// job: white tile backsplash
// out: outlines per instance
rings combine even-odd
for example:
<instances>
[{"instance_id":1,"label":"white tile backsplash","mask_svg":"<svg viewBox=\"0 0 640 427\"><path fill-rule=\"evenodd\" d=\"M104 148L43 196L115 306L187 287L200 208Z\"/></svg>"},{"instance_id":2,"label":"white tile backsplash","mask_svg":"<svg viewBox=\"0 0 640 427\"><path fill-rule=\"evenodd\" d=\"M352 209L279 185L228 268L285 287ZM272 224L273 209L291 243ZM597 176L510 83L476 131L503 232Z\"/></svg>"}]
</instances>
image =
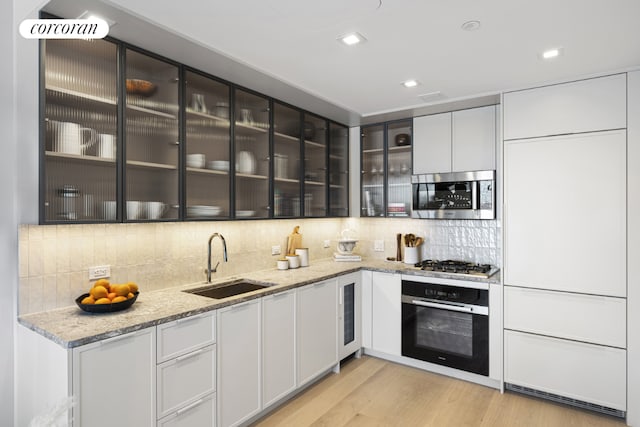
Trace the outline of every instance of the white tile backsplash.
<instances>
[{"instance_id":1,"label":"white tile backsplash","mask_svg":"<svg viewBox=\"0 0 640 427\"><path fill-rule=\"evenodd\" d=\"M396 233L413 233L426 239L422 249L423 259L458 259L500 265L500 227L498 221L449 221L388 218L346 218L342 219L318 219L164 223L72 225L22 225L19 232L20 276L19 307L20 315L72 305L75 298L89 290L88 268L97 265L111 265L111 282L136 281L142 290L154 290L204 281L208 238L214 231L223 234L227 242L229 262L221 262L213 278L221 278L274 267L279 256L271 256L271 245L281 245L283 256L287 246L287 237L296 225L300 226L303 246L308 247L311 261L330 258L333 254L343 229L352 229L359 240L355 251L364 257L380 259L396 255ZM215 238L212 251L214 264L222 259L221 241ZM373 242L378 239L384 240L385 252L373 252ZM324 240L331 240L330 248L323 248Z\"/></svg>"}]
</instances>

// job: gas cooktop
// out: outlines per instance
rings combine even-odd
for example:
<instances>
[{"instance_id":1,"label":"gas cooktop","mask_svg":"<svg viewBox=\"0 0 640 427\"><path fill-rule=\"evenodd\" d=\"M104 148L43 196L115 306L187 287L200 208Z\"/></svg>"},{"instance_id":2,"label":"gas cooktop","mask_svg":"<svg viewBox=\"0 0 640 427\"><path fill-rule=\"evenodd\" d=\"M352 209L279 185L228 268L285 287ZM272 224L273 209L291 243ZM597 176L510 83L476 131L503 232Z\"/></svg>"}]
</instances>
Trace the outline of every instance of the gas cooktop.
<instances>
[{"instance_id":1,"label":"gas cooktop","mask_svg":"<svg viewBox=\"0 0 640 427\"><path fill-rule=\"evenodd\" d=\"M416 267L426 271L440 272L450 274L465 276L471 276L488 278L500 270L499 269L489 264L481 264L455 260L425 260L415 265Z\"/></svg>"}]
</instances>

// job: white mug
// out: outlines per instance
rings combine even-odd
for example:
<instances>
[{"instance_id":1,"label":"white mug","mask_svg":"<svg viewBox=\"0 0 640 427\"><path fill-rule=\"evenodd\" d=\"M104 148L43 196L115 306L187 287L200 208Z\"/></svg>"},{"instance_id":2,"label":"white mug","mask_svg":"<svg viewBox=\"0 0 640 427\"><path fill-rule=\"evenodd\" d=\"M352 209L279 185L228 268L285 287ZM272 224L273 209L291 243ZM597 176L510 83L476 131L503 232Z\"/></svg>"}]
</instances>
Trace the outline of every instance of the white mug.
<instances>
[{"instance_id":1,"label":"white mug","mask_svg":"<svg viewBox=\"0 0 640 427\"><path fill-rule=\"evenodd\" d=\"M115 135L109 134L98 134L98 157L109 159L115 159L116 155L116 139Z\"/></svg>"},{"instance_id":2,"label":"white mug","mask_svg":"<svg viewBox=\"0 0 640 427\"><path fill-rule=\"evenodd\" d=\"M299 268L300 266L300 260L298 255L287 255L286 258L288 260L289 264L289 268L294 269Z\"/></svg>"},{"instance_id":3,"label":"white mug","mask_svg":"<svg viewBox=\"0 0 640 427\"><path fill-rule=\"evenodd\" d=\"M127 201L126 204L126 211L127 219L133 220L138 219L140 218L142 209L141 210L141 206L142 206L140 201Z\"/></svg>"},{"instance_id":4,"label":"white mug","mask_svg":"<svg viewBox=\"0 0 640 427\"><path fill-rule=\"evenodd\" d=\"M166 211L167 207L165 203L158 201L151 201L149 202L145 202L146 208L145 207L147 219L158 219L162 217Z\"/></svg>"},{"instance_id":5,"label":"white mug","mask_svg":"<svg viewBox=\"0 0 640 427\"><path fill-rule=\"evenodd\" d=\"M88 148L95 144L97 133L94 129L83 127L77 123L52 121L54 132L53 150L62 153L80 155L84 155Z\"/></svg>"},{"instance_id":6,"label":"white mug","mask_svg":"<svg viewBox=\"0 0 640 427\"><path fill-rule=\"evenodd\" d=\"M106 220L114 220L116 219L117 207L117 202L115 201L104 201L103 204L103 218Z\"/></svg>"}]
</instances>

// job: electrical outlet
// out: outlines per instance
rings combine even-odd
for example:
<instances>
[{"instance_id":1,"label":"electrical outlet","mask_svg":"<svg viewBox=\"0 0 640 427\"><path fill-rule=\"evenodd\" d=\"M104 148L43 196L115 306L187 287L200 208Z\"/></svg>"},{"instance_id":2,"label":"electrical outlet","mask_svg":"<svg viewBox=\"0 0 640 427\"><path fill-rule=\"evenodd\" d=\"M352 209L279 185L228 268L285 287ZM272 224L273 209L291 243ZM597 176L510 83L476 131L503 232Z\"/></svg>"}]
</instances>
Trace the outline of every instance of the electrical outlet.
<instances>
[{"instance_id":1,"label":"electrical outlet","mask_svg":"<svg viewBox=\"0 0 640 427\"><path fill-rule=\"evenodd\" d=\"M281 253L281 246L279 245L276 245L272 246L271 254L274 255L280 255Z\"/></svg>"},{"instance_id":2,"label":"electrical outlet","mask_svg":"<svg viewBox=\"0 0 640 427\"><path fill-rule=\"evenodd\" d=\"M330 240L324 240L323 244L323 248L329 248L330 246Z\"/></svg>"},{"instance_id":3,"label":"electrical outlet","mask_svg":"<svg viewBox=\"0 0 640 427\"><path fill-rule=\"evenodd\" d=\"M384 252L384 240L374 240L374 251L379 252Z\"/></svg>"},{"instance_id":4,"label":"electrical outlet","mask_svg":"<svg viewBox=\"0 0 640 427\"><path fill-rule=\"evenodd\" d=\"M110 277L110 265L106 265L102 266L98 266L90 267L89 270L89 280L93 280Z\"/></svg>"}]
</instances>

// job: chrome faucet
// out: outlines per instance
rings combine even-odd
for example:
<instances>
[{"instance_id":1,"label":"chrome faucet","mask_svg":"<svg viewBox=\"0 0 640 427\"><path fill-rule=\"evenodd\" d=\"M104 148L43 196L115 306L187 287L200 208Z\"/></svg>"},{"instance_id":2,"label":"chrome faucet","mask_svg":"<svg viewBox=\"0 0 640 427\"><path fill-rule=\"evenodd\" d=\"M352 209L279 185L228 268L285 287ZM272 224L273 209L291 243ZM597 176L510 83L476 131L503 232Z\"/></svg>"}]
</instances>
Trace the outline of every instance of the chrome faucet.
<instances>
[{"instance_id":1,"label":"chrome faucet","mask_svg":"<svg viewBox=\"0 0 640 427\"><path fill-rule=\"evenodd\" d=\"M211 283L211 272L215 273L220 262L217 263L215 267L212 268L212 252L211 248L212 244L212 240L216 237L218 237L221 239L223 247L223 258L226 263L228 259L227 252L226 241L222 235L218 233L213 233L208 240L208 264L206 272L207 274L207 283Z\"/></svg>"}]
</instances>

